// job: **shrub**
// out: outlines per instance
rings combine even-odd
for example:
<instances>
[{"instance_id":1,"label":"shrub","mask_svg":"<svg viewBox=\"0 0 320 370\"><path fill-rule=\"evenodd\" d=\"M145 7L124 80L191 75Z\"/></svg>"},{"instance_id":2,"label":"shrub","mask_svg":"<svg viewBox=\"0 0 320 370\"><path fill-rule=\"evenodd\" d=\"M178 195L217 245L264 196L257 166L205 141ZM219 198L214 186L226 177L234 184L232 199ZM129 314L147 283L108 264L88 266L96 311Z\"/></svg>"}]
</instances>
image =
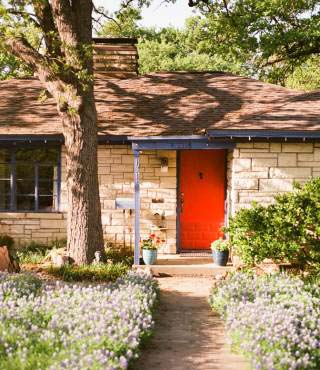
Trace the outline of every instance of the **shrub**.
<instances>
[{"instance_id":1,"label":"shrub","mask_svg":"<svg viewBox=\"0 0 320 370\"><path fill-rule=\"evenodd\" d=\"M45 287L35 295L24 295L20 298L14 297L4 300L0 297L1 314L0 327L0 358L1 368L9 370L58 369L67 369L71 370L84 369L126 369L131 360L137 357L140 341L150 335L153 325L152 313L157 299L158 289L156 281L147 274L130 272L127 276L113 284L89 286L71 285L63 285L59 284L54 287ZM0 279L0 292L2 283Z\"/></svg>"},{"instance_id":2,"label":"shrub","mask_svg":"<svg viewBox=\"0 0 320 370\"><path fill-rule=\"evenodd\" d=\"M263 370L320 369L320 329L319 325L320 315L320 290L318 286L306 285L299 279L290 277L284 274L258 277L248 274L241 274L237 273L213 290L210 299L211 306L226 317L226 324L232 339L233 346L241 351L251 359L253 368Z\"/></svg>"},{"instance_id":3,"label":"shrub","mask_svg":"<svg viewBox=\"0 0 320 370\"><path fill-rule=\"evenodd\" d=\"M44 268L46 272L65 281L96 281L100 282L105 281L114 281L118 278L124 275L128 272L129 268L128 264L120 263L112 263L108 264L104 263L98 263L100 264L95 264L79 266L73 265L66 265L59 267L51 266Z\"/></svg>"},{"instance_id":4,"label":"shrub","mask_svg":"<svg viewBox=\"0 0 320 370\"><path fill-rule=\"evenodd\" d=\"M105 249L106 259L113 263L121 263L125 264L129 266L132 266L134 262L133 250L129 248L125 247L121 247L123 248L107 248Z\"/></svg>"},{"instance_id":5,"label":"shrub","mask_svg":"<svg viewBox=\"0 0 320 370\"><path fill-rule=\"evenodd\" d=\"M316 267L320 262L320 178L309 180L304 186L296 185L293 191L285 194L279 195L275 198L275 203L267 206L262 206L255 203L251 209L240 209L235 216L230 219L229 225L225 230L229 235L231 243L236 252L246 264L250 265L261 262L267 258L276 262L283 261L295 261L303 267Z\"/></svg>"}]
</instances>

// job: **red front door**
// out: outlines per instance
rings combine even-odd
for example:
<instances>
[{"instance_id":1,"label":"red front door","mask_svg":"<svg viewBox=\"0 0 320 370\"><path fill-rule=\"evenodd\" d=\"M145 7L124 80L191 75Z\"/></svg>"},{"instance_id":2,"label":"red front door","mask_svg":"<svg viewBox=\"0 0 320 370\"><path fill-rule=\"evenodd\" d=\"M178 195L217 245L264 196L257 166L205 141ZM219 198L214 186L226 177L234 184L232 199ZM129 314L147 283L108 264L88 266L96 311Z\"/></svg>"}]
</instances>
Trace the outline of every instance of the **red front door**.
<instances>
[{"instance_id":1,"label":"red front door","mask_svg":"<svg viewBox=\"0 0 320 370\"><path fill-rule=\"evenodd\" d=\"M182 250L199 249L209 249L212 241L222 236L220 229L224 222L225 181L225 150L185 150L181 151L180 162L180 187L179 191L180 201L180 245Z\"/></svg>"}]
</instances>

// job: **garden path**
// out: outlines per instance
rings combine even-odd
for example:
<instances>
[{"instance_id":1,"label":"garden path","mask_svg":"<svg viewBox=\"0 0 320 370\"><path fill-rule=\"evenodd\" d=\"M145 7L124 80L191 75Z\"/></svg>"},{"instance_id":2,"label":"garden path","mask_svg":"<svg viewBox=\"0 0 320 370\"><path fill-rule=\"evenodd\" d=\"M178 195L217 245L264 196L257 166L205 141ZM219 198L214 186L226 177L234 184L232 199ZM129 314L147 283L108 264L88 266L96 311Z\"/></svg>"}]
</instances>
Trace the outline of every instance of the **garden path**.
<instances>
[{"instance_id":1,"label":"garden path","mask_svg":"<svg viewBox=\"0 0 320 370\"><path fill-rule=\"evenodd\" d=\"M223 322L218 315L213 313L208 305L207 300L213 281L209 278L181 277L158 278L161 290L160 303L155 318L156 324L154 337L145 346L138 361L133 365L133 370L245 370L248 366L242 357L231 353L230 349L226 342Z\"/></svg>"}]
</instances>

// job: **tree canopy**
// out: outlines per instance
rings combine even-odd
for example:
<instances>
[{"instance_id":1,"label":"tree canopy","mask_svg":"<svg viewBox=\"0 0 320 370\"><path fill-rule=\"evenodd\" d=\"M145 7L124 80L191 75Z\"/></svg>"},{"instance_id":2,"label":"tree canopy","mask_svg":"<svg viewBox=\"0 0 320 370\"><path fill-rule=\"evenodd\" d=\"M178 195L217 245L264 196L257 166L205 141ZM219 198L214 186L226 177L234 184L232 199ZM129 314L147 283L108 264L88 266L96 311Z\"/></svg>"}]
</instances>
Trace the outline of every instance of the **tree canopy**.
<instances>
[{"instance_id":1,"label":"tree canopy","mask_svg":"<svg viewBox=\"0 0 320 370\"><path fill-rule=\"evenodd\" d=\"M140 74L156 71L201 70L221 70L258 78L262 80L294 88L311 90L320 87L320 74L319 70L320 58L320 0L205 0L189 1L189 5L197 8L199 14L187 19L184 28L165 27L159 30L153 27L142 27L139 23L142 19L141 8L151 2L145 0L121 2L119 10L112 14L100 9L98 15L103 13L108 15L108 20L103 23L106 18L101 16L96 28L99 35L113 37L138 37ZM30 70L15 58L0 50L0 78L14 77L29 74Z\"/></svg>"},{"instance_id":2,"label":"tree canopy","mask_svg":"<svg viewBox=\"0 0 320 370\"><path fill-rule=\"evenodd\" d=\"M125 11L115 15L115 20L106 22L100 31L101 35L109 36L138 37L139 41L140 69L141 73L164 70L170 71L183 70L217 70L228 71L259 78L263 80L295 88L306 89L311 89L319 87L320 74L317 67L320 63L320 17L319 13L320 1L312 0L234 0L201 0L197 1L189 1L189 5L196 6L201 13L187 20L184 29L169 27L158 30L154 28L147 28L139 26L141 15L140 9L129 6Z\"/></svg>"},{"instance_id":3,"label":"tree canopy","mask_svg":"<svg viewBox=\"0 0 320 370\"><path fill-rule=\"evenodd\" d=\"M211 41L210 46L211 52L236 55L241 60L245 59L252 73L261 78L266 78L272 82L285 84L286 78L293 73L296 67L303 66L307 60L319 55L320 49L320 0L237 0L233 1L225 0L200 0L197 4L206 21L207 39Z\"/></svg>"}]
</instances>

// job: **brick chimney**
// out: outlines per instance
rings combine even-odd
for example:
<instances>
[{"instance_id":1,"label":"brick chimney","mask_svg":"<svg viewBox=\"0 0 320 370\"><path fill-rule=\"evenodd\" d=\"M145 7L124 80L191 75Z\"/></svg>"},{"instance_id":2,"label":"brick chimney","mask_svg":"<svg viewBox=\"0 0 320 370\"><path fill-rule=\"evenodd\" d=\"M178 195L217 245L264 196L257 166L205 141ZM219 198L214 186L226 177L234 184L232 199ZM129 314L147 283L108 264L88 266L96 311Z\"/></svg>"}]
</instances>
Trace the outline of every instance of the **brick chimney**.
<instances>
[{"instance_id":1,"label":"brick chimney","mask_svg":"<svg viewBox=\"0 0 320 370\"><path fill-rule=\"evenodd\" d=\"M129 78L138 74L138 54L136 45L137 43L137 38L93 38L94 46L94 74L96 78L101 78L101 79L110 77L119 78Z\"/></svg>"}]
</instances>

